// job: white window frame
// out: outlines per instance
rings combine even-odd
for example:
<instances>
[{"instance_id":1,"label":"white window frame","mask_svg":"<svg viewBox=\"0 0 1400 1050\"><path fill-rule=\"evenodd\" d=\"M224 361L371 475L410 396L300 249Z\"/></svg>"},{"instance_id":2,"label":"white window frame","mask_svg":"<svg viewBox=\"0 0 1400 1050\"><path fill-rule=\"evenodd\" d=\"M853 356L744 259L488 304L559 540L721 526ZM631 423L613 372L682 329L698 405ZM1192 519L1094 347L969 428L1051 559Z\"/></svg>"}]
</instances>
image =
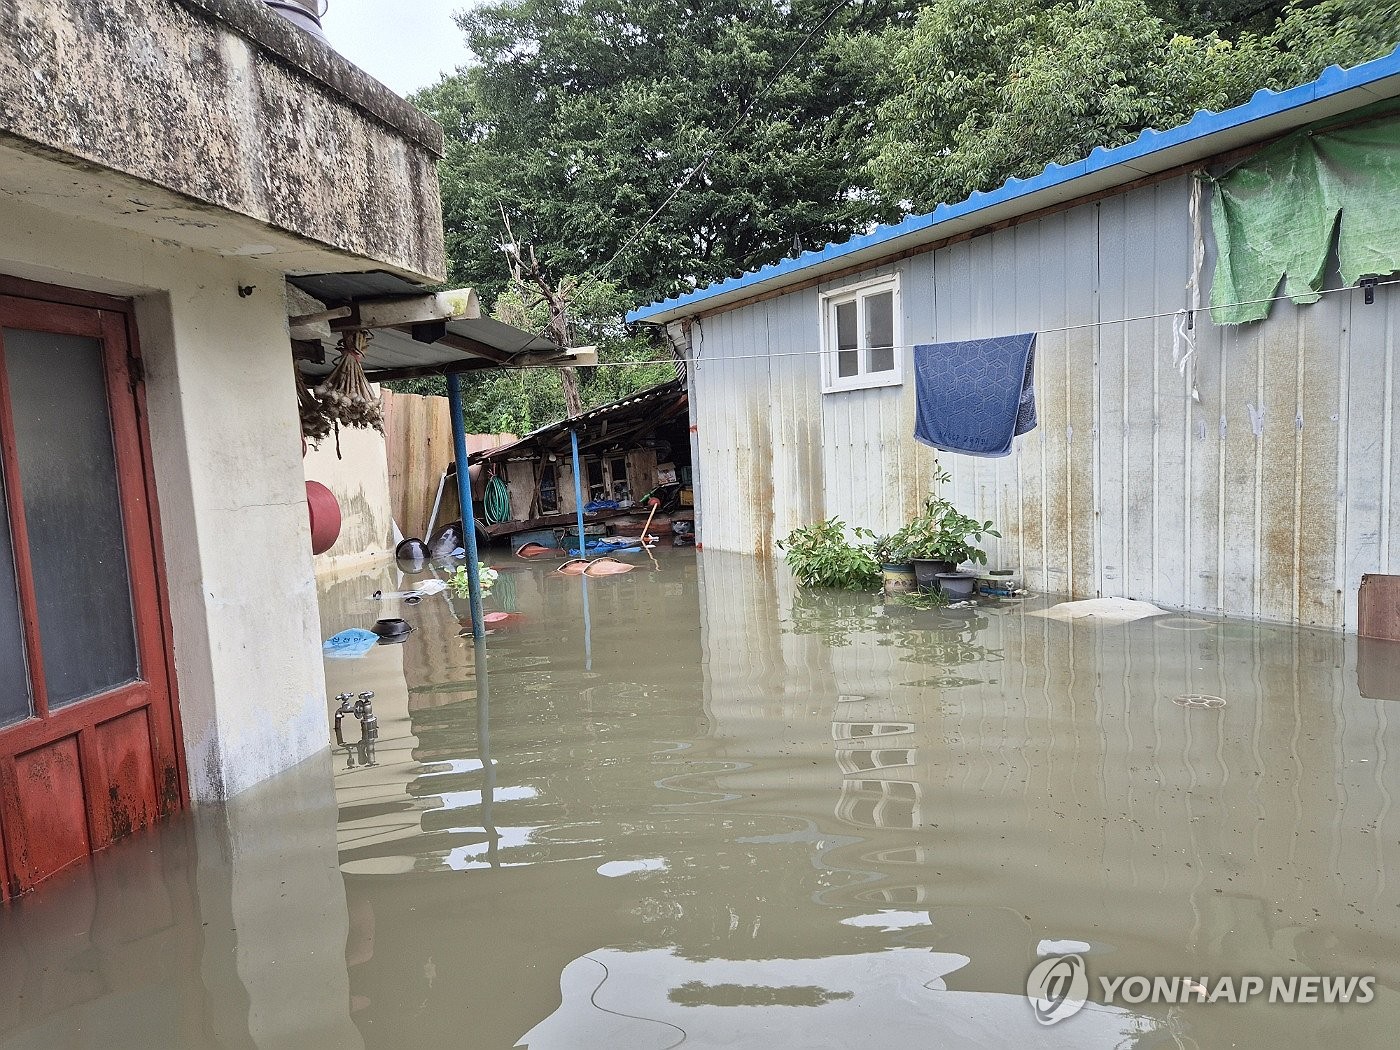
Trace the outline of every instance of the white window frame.
<instances>
[{"instance_id":1,"label":"white window frame","mask_svg":"<svg viewBox=\"0 0 1400 1050\"><path fill-rule=\"evenodd\" d=\"M830 393L903 385L904 378L903 324L900 279L897 271L823 292L820 297L822 344L823 393ZM857 331L863 335L866 329L864 299L887 291L892 292L894 359L894 369L874 373L867 370L869 346L858 346L860 371L855 376L839 377L836 341L836 306L853 301L857 303Z\"/></svg>"}]
</instances>

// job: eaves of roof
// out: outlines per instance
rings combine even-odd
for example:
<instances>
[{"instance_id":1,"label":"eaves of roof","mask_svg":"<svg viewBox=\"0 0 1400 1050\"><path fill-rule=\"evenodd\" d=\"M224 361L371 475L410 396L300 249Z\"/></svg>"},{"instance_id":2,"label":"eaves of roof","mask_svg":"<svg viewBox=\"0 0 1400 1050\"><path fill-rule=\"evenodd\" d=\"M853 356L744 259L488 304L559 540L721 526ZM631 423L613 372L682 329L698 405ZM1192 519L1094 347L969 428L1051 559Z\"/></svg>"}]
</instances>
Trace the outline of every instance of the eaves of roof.
<instances>
[{"instance_id":1,"label":"eaves of roof","mask_svg":"<svg viewBox=\"0 0 1400 1050\"><path fill-rule=\"evenodd\" d=\"M514 442L474 457L474 462L513 459L548 442L550 438L567 433L572 428L584 429L602 419L640 417L657 402L670 397L678 397L685 392L684 381L673 379L571 417L537 428Z\"/></svg>"}]
</instances>

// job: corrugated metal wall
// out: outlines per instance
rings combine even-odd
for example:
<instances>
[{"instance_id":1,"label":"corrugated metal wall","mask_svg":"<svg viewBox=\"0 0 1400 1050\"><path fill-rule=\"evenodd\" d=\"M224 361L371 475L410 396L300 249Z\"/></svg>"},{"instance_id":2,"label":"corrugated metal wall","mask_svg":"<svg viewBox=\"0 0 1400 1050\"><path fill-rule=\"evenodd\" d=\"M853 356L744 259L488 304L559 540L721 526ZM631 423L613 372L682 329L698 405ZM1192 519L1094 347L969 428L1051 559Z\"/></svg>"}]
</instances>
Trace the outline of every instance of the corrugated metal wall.
<instances>
[{"instance_id":1,"label":"corrugated metal wall","mask_svg":"<svg viewBox=\"0 0 1400 1050\"><path fill-rule=\"evenodd\" d=\"M991 461L944 454L959 508L997 522L1005 538L991 547L993 561L1021 566L1031 588L1076 596L1123 595L1181 608L1353 629L1361 573L1400 571L1400 518L1389 510L1400 483L1400 425L1393 407L1400 295L1383 286L1368 307L1359 292L1344 291L1302 308L1280 302L1264 323L1217 329L1203 312L1196 317L1199 404L1172 364L1173 319L1122 320L1172 312L1185 304L1192 242L1188 178L1152 185L897 263L907 344L1038 331L1037 393L1041 425L1006 459ZM711 548L766 553L793 527L832 515L880 531L901 525L929 491L935 453L913 441L914 386L822 394L819 303L823 285L706 318L693 330L695 415L702 479L702 541ZM829 285L837 287L896 267L885 267Z\"/></svg>"}]
</instances>

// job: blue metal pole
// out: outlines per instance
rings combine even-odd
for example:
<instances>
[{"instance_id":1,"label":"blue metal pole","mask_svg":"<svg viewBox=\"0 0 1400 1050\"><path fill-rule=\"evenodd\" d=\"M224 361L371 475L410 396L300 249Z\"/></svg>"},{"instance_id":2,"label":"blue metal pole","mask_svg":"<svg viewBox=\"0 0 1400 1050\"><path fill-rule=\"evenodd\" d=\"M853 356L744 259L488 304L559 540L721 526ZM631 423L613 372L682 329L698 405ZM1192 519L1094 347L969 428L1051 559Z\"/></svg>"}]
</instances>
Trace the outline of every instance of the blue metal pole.
<instances>
[{"instance_id":1,"label":"blue metal pole","mask_svg":"<svg viewBox=\"0 0 1400 1050\"><path fill-rule=\"evenodd\" d=\"M584 625L585 657L585 667L586 671L592 671L591 626L591 618L589 608L588 581L587 574L580 574L580 578L582 590L582 602Z\"/></svg>"},{"instance_id":2,"label":"blue metal pole","mask_svg":"<svg viewBox=\"0 0 1400 1050\"><path fill-rule=\"evenodd\" d=\"M496 783L496 771L491 752L490 727L490 693L486 646L474 646L474 658L478 724L478 754L483 767L482 796L482 826L488 837L487 861L492 868L499 868L499 830L494 823L493 808Z\"/></svg>"},{"instance_id":3,"label":"blue metal pole","mask_svg":"<svg viewBox=\"0 0 1400 1050\"><path fill-rule=\"evenodd\" d=\"M584 530L585 530L578 436L576 429L570 429L572 462L580 556L587 560L587 546ZM588 586L586 574L580 574L585 634L585 670L592 670L591 638L591 619L589 611Z\"/></svg>"},{"instance_id":4,"label":"blue metal pole","mask_svg":"<svg viewBox=\"0 0 1400 1050\"><path fill-rule=\"evenodd\" d=\"M582 491L578 435L576 429L571 429L570 434L571 438L573 479L576 502L577 524L580 556L587 560L587 549L584 531L584 505Z\"/></svg>"},{"instance_id":5,"label":"blue metal pole","mask_svg":"<svg viewBox=\"0 0 1400 1050\"><path fill-rule=\"evenodd\" d=\"M473 640L478 643L484 641L485 631L476 529L472 502L470 474L462 401L460 376L455 373L448 373L447 383L455 453L457 480L469 589Z\"/></svg>"}]
</instances>

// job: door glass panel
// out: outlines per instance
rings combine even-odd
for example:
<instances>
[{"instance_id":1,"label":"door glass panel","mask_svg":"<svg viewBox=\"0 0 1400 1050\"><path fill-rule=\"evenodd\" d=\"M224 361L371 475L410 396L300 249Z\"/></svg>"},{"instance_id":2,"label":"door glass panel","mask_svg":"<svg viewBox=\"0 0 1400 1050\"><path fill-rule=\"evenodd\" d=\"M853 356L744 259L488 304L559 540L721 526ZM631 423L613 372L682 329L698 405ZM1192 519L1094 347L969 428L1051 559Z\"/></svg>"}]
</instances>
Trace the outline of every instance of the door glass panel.
<instances>
[{"instance_id":1,"label":"door glass panel","mask_svg":"<svg viewBox=\"0 0 1400 1050\"><path fill-rule=\"evenodd\" d=\"M12 539L7 519L0 516L0 727L24 720L34 714L13 557ZM0 476L0 511L5 505L4 478Z\"/></svg>"},{"instance_id":2,"label":"door glass panel","mask_svg":"<svg viewBox=\"0 0 1400 1050\"><path fill-rule=\"evenodd\" d=\"M57 708L132 681L139 677L130 585L101 343L93 338L6 329L4 333L5 364L9 382L30 557L35 583L44 674L50 708Z\"/></svg>"},{"instance_id":3,"label":"door glass panel","mask_svg":"<svg viewBox=\"0 0 1400 1050\"><path fill-rule=\"evenodd\" d=\"M837 344L837 374L839 378L856 376L859 372L858 331L857 306L855 300L835 305Z\"/></svg>"},{"instance_id":4,"label":"door glass panel","mask_svg":"<svg viewBox=\"0 0 1400 1050\"><path fill-rule=\"evenodd\" d=\"M866 321L866 345L869 349L869 372L890 371L894 369L894 353L893 294L891 290L868 296L864 301Z\"/></svg>"}]
</instances>

